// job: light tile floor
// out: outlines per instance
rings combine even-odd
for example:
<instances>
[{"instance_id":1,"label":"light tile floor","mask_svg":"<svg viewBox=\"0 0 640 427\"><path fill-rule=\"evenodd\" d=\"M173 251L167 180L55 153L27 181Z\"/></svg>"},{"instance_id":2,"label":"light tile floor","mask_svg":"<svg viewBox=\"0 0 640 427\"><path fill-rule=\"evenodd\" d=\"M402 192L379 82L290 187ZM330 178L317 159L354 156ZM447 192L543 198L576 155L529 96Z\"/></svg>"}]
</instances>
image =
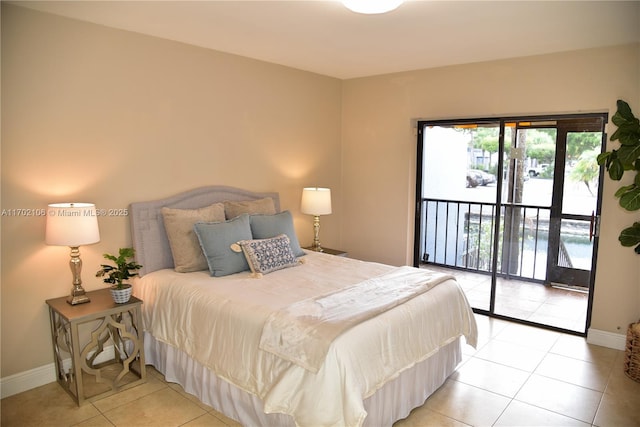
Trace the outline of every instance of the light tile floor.
<instances>
[{"instance_id":1,"label":"light tile floor","mask_svg":"<svg viewBox=\"0 0 640 427\"><path fill-rule=\"evenodd\" d=\"M465 426L572 426L625 427L640 426L640 383L629 379L623 372L624 352L587 344L584 338L476 315L479 331L479 342L477 350L465 345L463 360L455 373L420 407L415 409L407 418L396 423L396 427ZM185 427L208 426L219 427L240 425L183 392L180 386L164 382L163 376L151 368L148 382L81 407L77 406L56 382L1 400L1 423L2 427L19 426L132 426Z\"/></svg>"},{"instance_id":2,"label":"light tile floor","mask_svg":"<svg viewBox=\"0 0 640 427\"><path fill-rule=\"evenodd\" d=\"M585 333L586 319L588 304L588 293L579 291L563 289L545 285L540 283L498 277L496 283L496 304L494 310L496 314L560 328L581 333ZM482 274L472 271L465 271L427 264L423 268L449 273L454 275L464 291L472 307L488 311L489 307L491 286L491 277L486 274Z\"/></svg>"}]
</instances>

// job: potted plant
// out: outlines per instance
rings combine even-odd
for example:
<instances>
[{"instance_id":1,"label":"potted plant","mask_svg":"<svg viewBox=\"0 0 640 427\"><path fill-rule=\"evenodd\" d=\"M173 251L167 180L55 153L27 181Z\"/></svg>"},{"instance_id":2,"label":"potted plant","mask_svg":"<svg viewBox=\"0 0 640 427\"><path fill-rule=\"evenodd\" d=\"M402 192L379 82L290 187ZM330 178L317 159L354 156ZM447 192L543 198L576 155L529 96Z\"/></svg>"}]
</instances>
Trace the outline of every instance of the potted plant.
<instances>
[{"instance_id":1,"label":"potted plant","mask_svg":"<svg viewBox=\"0 0 640 427\"><path fill-rule=\"evenodd\" d=\"M104 277L103 281L112 285L110 289L113 298L116 303L125 303L129 301L132 291L131 285L124 282L132 277L137 276L137 270L143 267L133 260L135 253L134 248L120 248L118 256L110 254L103 254L103 258L113 261L115 265L102 264L101 269L96 272L96 277Z\"/></svg>"},{"instance_id":2,"label":"potted plant","mask_svg":"<svg viewBox=\"0 0 640 427\"><path fill-rule=\"evenodd\" d=\"M604 165L608 172L611 179L619 181L627 170L634 174L633 182L629 185L620 187L615 194L619 201L620 206L629 211L635 211L640 210L640 120L634 116L628 104L624 101L617 100L617 111L611 121L619 128L609 137L613 141L619 141L620 148L600 154L597 159L598 165ZM621 231L619 238L620 243L626 247L634 247L635 253L640 254L640 220L635 222L630 226Z\"/></svg>"},{"instance_id":3,"label":"potted plant","mask_svg":"<svg viewBox=\"0 0 640 427\"><path fill-rule=\"evenodd\" d=\"M620 148L600 154L597 160L599 165L604 165L608 172L611 179L619 181L627 170L634 174L633 182L629 185L620 187L615 194L619 201L620 206L629 211L635 211L640 210L640 120L634 116L628 104L624 101L617 100L617 111L612 118L613 123L619 128L610 136L612 141L619 140ZM628 325L625 350L624 373L634 380L640 382L640 321ZM634 221L633 225L622 230L618 238L621 244L626 247L634 247L635 253L640 254L640 221Z\"/></svg>"}]
</instances>

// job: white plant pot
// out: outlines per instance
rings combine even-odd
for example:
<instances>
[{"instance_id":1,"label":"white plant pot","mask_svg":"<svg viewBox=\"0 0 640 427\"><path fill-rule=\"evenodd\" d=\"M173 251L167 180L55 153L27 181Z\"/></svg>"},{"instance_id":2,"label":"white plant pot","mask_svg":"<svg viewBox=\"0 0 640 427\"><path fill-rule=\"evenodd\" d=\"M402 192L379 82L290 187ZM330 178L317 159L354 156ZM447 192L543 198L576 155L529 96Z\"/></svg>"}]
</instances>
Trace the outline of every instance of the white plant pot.
<instances>
[{"instance_id":1,"label":"white plant pot","mask_svg":"<svg viewBox=\"0 0 640 427\"><path fill-rule=\"evenodd\" d=\"M131 285L127 284L123 284L123 288L119 289L113 285L110 289L112 297L115 303L120 304L128 302L130 298L132 293L132 289Z\"/></svg>"}]
</instances>

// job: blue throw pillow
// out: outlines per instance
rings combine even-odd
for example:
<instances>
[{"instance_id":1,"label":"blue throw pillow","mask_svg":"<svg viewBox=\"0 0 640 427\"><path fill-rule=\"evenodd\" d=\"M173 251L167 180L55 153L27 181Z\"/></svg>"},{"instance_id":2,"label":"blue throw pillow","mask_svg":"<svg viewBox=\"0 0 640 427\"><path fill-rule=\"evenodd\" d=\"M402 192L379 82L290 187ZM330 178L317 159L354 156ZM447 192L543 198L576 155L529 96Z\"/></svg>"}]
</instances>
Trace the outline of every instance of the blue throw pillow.
<instances>
[{"instance_id":1,"label":"blue throw pillow","mask_svg":"<svg viewBox=\"0 0 640 427\"><path fill-rule=\"evenodd\" d=\"M281 234L286 234L289 238L292 251L296 257L304 256L305 252L301 248L294 229L292 216L289 211L284 211L280 213L272 215L251 215L250 222L251 231L254 239L265 239L275 237Z\"/></svg>"},{"instance_id":2,"label":"blue throw pillow","mask_svg":"<svg viewBox=\"0 0 640 427\"><path fill-rule=\"evenodd\" d=\"M217 277L225 276L243 271L249 270L249 266L243 253L238 253L231 250L231 245L241 240L248 240L252 239L249 216L246 213L230 220L221 222L199 222L194 225L194 230L198 238L199 242L208 264L211 275Z\"/></svg>"}]
</instances>

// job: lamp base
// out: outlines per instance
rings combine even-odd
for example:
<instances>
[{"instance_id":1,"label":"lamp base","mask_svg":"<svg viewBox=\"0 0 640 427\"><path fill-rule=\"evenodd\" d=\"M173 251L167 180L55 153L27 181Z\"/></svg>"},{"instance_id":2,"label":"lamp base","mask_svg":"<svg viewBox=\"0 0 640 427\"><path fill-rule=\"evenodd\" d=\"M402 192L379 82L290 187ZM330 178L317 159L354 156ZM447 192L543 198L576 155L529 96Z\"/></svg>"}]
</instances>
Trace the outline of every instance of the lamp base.
<instances>
[{"instance_id":1,"label":"lamp base","mask_svg":"<svg viewBox=\"0 0 640 427\"><path fill-rule=\"evenodd\" d=\"M70 295L67 299L67 302L72 305L76 305L90 302L90 299L86 295L85 291L81 285L82 283L80 275L82 266L82 262L80 256L79 247L75 246L71 248L71 253L70 266L73 276L73 287Z\"/></svg>"},{"instance_id":2,"label":"lamp base","mask_svg":"<svg viewBox=\"0 0 640 427\"><path fill-rule=\"evenodd\" d=\"M87 302L91 301L88 296L84 295L73 295L68 298L67 297L67 302L72 305L85 304L83 303Z\"/></svg>"},{"instance_id":3,"label":"lamp base","mask_svg":"<svg viewBox=\"0 0 640 427\"><path fill-rule=\"evenodd\" d=\"M81 296L69 296L67 299L67 303L71 304L72 305L76 305L90 302L90 298L85 295Z\"/></svg>"},{"instance_id":4,"label":"lamp base","mask_svg":"<svg viewBox=\"0 0 640 427\"><path fill-rule=\"evenodd\" d=\"M67 299L66 302L72 305L76 305L90 302L89 298L86 294L84 289L79 285L73 287L71 294Z\"/></svg>"},{"instance_id":5,"label":"lamp base","mask_svg":"<svg viewBox=\"0 0 640 427\"><path fill-rule=\"evenodd\" d=\"M319 252L323 252L323 250L320 244L319 234L320 226L320 219L318 215L314 215L314 238L312 248L313 251Z\"/></svg>"}]
</instances>

